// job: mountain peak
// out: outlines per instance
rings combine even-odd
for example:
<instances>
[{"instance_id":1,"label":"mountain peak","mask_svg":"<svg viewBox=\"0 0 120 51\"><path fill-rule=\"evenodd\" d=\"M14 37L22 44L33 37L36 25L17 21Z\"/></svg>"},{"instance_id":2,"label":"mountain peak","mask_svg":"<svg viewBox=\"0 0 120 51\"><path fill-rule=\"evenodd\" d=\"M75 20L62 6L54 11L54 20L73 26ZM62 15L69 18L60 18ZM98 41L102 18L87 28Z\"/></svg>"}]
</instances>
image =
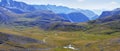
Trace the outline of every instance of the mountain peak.
<instances>
[{"instance_id":1,"label":"mountain peak","mask_svg":"<svg viewBox=\"0 0 120 51\"><path fill-rule=\"evenodd\" d=\"M1 2L8 3L12 2L14 0L1 0Z\"/></svg>"},{"instance_id":2,"label":"mountain peak","mask_svg":"<svg viewBox=\"0 0 120 51\"><path fill-rule=\"evenodd\" d=\"M1 2L7 2L5 3L10 2L14 0L12 0L1 0Z\"/></svg>"},{"instance_id":3,"label":"mountain peak","mask_svg":"<svg viewBox=\"0 0 120 51\"><path fill-rule=\"evenodd\" d=\"M12 2L13 4L13 0L1 0L2 7L3 6L10 6L11 4Z\"/></svg>"}]
</instances>

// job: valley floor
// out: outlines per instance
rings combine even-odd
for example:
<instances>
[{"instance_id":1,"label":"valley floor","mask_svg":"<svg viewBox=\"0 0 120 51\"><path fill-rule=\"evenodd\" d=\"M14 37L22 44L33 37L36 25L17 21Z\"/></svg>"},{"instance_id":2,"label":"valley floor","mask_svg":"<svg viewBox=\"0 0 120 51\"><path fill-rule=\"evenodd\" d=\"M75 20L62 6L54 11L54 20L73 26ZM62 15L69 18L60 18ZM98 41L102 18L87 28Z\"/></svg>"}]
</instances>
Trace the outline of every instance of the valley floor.
<instances>
[{"instance_id":1,"label":"valley floor","mask_svg":"<svg viewBox=\"0 0 120 51\"><path fill-rule=\"evenodd\" d=\"M70 31L72 32L66 31L67 32L63 31L46 31L42 30L37 27L27 28L19 28L21 27L15 28L2 28L4 27L0 28L0 32L5 33L11 35L21 36L22 38L22 36L25 37L29 37L29 38L44 42L43 44L35 43L29 43L29 42L26 44L20 44L13 42L9 41L3 42L5 43L0 44L0 50L4 50L9 51L17 49L17 50L19 49L23 51L27 51L25 50L32 51L120 51L120 32L115 33L110 35L102 34L93 34L81 31ZM2 36L1 34L0 36Z\"/></svg>"}]
</instances>

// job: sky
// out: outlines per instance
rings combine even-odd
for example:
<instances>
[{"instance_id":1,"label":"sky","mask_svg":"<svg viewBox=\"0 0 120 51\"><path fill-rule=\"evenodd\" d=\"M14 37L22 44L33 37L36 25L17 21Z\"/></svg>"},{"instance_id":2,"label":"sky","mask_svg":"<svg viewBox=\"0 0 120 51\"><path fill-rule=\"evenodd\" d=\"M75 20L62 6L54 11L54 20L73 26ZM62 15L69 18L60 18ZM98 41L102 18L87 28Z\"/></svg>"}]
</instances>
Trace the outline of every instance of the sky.
<instances>
[{"instance_id":1,"label":"sky","mask_svg":"<svg viewBox=\"0 0 120 51\"><path fill-rule=\"evenodd\" d=\"M60 6L58 5L66 6L71 8L75 8L78 9L76 8L85 9L110 9L111 10L119 7L120 9L120 0L15 0L18 1L27 2L25 3L30 4L43 5L49 5L47 4L55 5Z\"/></svg>"}]
</instances>

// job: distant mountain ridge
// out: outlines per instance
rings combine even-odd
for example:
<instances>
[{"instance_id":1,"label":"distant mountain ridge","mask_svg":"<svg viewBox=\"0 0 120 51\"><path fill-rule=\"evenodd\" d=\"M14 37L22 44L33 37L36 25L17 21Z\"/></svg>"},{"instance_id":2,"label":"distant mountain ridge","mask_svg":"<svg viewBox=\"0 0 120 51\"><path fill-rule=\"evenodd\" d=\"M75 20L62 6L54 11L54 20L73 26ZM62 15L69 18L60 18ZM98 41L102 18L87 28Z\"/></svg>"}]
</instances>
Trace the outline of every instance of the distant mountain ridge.
<instances>
[{"instance_id":1,"label":"distant mountain ridge","mask_svg":"<svg viewBox=\"0 0 120 51\"><path fill-rule=\"evenodd\" d=\"M93 17L98 17L98 15L93 12L89 10L77 9L70 8L62 6L50 5L30 5L23 2L20 2L12 0L1 0L0 5L0 6L5 7L12 11L16 13L21 13L34 11L41 10L49 10L55 12L57 14L62 14L60 13L64 14L62 13L67 14L74 12L80 12L88 17L90 20L95 19L97 19Z\"/></svg>"},{"instance_id":2,"label":"distant mountain ridge","mask_svg":"<svg viewBox=\"0 0 120 51\"><path fill-rule=\"evenodd\" d=\"M86 18L88 17L83 14L79 12L71 12L73 13L65 14L57 14L62 17L66 20L70 20L72 23L76 22L77 23L81 22L85 22L89 21L89 18Z\"/></svg>"},{"instance_id":3,"label":"distant mountain ridge","mask_svg":"<svg viewBox=\"0 0 120 51\"><path fill-rule=\"evenodd\" d=\"M118 9L115 9L111 11L105 11L100 15L99 19L101 19L108 16L115 15L119 15L120 13L120 8L116 8Z\"/></svg>"},{"instance_id":4,"label":"distant mountain ridge","mask_svg":"<svg viewBox=\"0 0 120 51\"><path fill-rule=\"evenodd\" d=\"M0 7L0 24L10 24L10 22L12 22L15 18L16 15L14 15L16 14L12 12L6 9L7 8Z\"/></svg>"},{"instance_id":5,"label":"distant mountain ridge","mask_svg":"<svg viewBox=\"0 0 120 51\"><path fill-rule=\"evenodd\" d=\"M120 8L115 9L110 11L105 11L101 14L97 20L95 20L97 24L98 23L105 23L112 22L116 22L120 21Z\"/></svg>"},{"instance_id":6,"label":"distant mountain ridge","mask_svg":"<svg viewBox=\"0 0 120 51\"><path fill-rule=\"evenodd\" d=\"M45 10L43 11L35 11L27 13L19 14L17 14L3 7L0 7L0 25L10 26L8 27L13 26L28 26L29 27L36 26L46 29L50 27L53 23L62 22L60 23L65 22L69 22L69 20L65 20L56 14L54 12Z\"/></svg>"},{"instance_id":7,"label":"distant mountain ridge","mask_svg":"<svg viewBox=\"0 0 120 51\"><path fill-rule=\"evenodd\" d=\"M27 12L28 11L34 11L36 9L31 5L29 5L23 2L19 2L12 0L1 0L0 5L1 6L3 7L15 9L19 9L19 10Z\"/></svg>"}]
</instances>

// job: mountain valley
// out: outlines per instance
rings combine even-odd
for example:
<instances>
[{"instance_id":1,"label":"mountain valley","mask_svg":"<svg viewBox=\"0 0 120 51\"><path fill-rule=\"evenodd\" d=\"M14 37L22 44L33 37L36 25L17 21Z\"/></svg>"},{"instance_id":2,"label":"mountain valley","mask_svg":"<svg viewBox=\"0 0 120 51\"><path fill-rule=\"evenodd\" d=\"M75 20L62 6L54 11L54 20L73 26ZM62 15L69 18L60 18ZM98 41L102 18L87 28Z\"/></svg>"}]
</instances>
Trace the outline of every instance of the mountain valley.
<instances>
[{"instance_id":1,"label":"mountain valley","mask_svg":"<svg viewBox=\"0 0 120 51\"><path fill-rule=\"evenodd\" d=\"M13 0L1 0L0 5L0 51L120 51L120 8L117 8L113 10L109 11L103 11L101 15L97 15L97 14L90 10L78 9L71 8L63 6L49 5L30 5L23 2L21 2Z\"/></svg>"}]
</instances>

